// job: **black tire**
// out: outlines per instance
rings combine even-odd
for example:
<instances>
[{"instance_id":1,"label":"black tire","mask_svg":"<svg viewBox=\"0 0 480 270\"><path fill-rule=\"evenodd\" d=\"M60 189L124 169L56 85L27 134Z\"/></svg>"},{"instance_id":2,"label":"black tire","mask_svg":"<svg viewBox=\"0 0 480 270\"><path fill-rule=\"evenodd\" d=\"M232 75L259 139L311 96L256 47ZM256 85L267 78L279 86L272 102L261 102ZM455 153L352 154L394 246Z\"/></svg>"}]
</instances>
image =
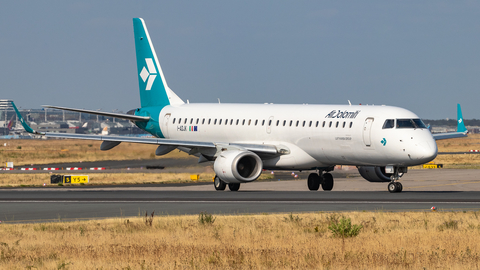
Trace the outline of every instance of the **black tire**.
<instances>
[{"instance_id":1,"label":"black tire","mask_svg":"<svg viewBox=\"0 0 480 270\"><path fill-rule=\"evenodd\" d=\"M395 182L397 187L397 192L402 192L403 188L403 185L399 182Z\"/></svg>"},{"instance_id":2,"label":"black tire","mask_svg":"<svg viewBox=\"0 0 480 270\"><path fill-rule=\"evenodd\" d=\"M322 189L325 191L331 191L333 189L334 183L333 176L329 173L324 173L323 176Z\"/></svg>"},{"instance_id":3,"label":"black tire","mask_svg":"<svg viewBox=\"0 0 480 270\"><path fill-rule=\"evenodd\" d=\"M214 181L214 186L217 191L221 191L225 190L226 186L226 183L223 181L217 176L215 176Z\"/></svg>"},{"instance_id":4,"label":"black tire","mask_svg":"<svg viewBox=\"0 0 480 270\"><path fill-rule=\"evenodd\" d=\"M311 173L308 177L307 184L310 191L317 191L319 188L321 183L321 179L319 175L315 173Z\"/></svg>"},{"instance_id":5,"label":"black tire","mask_svg":"<svg viewBox=\"0 0 480 270\"><path fill-rule=\"evenodd\" d=\"M395 182L390 182L388 185L388 190L390 193L394 193L397 192L398 188Z\"/></svg>"},{"instance_id":6,"label":"black tire","mask_svg":"<svg viewBox=\"0 0 480 270\"><path fill-rule=\"evenodd\" d=\"M232 191L238 191L240 187L240 183L229 183L228 186L231 192Z\"/></svg>"}]
</instances>

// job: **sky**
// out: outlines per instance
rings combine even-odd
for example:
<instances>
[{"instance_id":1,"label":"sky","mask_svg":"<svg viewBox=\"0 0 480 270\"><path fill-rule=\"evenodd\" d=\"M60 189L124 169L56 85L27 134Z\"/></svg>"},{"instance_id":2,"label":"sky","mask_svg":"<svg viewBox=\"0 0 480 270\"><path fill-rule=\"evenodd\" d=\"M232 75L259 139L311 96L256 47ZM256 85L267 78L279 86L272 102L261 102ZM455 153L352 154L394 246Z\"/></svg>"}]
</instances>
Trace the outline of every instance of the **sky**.
<instances>
[{"instance_id":1,"label":"sky","mask_svg":"<svg viewBox=\"0 0 480 270\"><path fill-rule=\"evenodd\" d=\"M184 1L17 1L3 0L0 9L0 99L12 99L22 109L51 105L107 111L127 111L140 106L133 34L132 18L139 17L144 18L169 87L185 101L192 103L217 103L219 98L222 103L337 104L388 105L409 109L424 119L456 118L456 104L461 103L465 119L480 119L480 1Z\"/></svg>"}]
</instances>

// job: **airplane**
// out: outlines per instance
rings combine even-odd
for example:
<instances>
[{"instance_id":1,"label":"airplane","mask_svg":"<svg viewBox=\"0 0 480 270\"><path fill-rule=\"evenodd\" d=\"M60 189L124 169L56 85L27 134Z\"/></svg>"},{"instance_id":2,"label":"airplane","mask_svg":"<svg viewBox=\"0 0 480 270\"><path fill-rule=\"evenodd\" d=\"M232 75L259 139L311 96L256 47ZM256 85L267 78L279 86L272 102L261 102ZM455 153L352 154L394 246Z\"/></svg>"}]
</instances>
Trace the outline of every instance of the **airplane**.
<instances>
[{"instance_id":1,"label":"airplane","mask_svg":"<svg viewBox=\"0 0 480 270\"><path fill-rule=\"evenodd\" d=\"M141 106L124 114L46 105L44 107L106 116L130 120L138 127L151 134L155 138L133 138L129 137L54 133L49 132L41 133L30 128L12 102L21 123L27 132L54 138L65 138L103 141L100 150L109 150L123 142L159 145L154 153L159 157L177 149L198 157L200 162L212 162L215 173L213 184L217 191L225 190L227 185L231 191L238 191L241 184L255 181L264 170L315 170L308 176L307 185L309 190L316 191L321 186L324 191L333 190L334 180L331 173L337 165L357 166L362 177L371 182L388 182L388 192L401 192L403 187L399 180L409 167L426 163L434 159L438 153L435 140L468 136L462 118L459 119L457 132L447 134L432 134L419 117L411 111L393 106L333 105L229 104L222 103L204 104L186 103L168 87L144 20L134 17L133 22ZM460 105L458 105L459 118L461 117Z\"/></svg>"}]
</instances>

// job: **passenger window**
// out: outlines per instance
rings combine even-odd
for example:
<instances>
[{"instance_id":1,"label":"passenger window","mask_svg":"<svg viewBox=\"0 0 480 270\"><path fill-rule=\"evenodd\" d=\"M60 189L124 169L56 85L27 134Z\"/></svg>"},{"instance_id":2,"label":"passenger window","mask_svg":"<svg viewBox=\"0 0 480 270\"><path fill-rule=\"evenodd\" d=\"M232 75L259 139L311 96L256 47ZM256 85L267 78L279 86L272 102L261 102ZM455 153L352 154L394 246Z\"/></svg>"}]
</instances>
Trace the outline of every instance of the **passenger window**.
<instances>
[{"instance_id":1,"label":"passenger window","mask_svg":"<svg viewBox=\"0 0 480 270\"><path fill-rule=\"evenodd\" d=\"M345 128L346 122L343 122L343 128Z\"/></svg>"},{"instance_id":2,"label":"passenger window","mask_svg":"<svg viewBox=\"0 0 480 270\"><path fill-rule=\"evenodd\" d=\"M264 126L265 122L265 120L262 120L262 126Z\"/></svg>"},{"instance_id":3,"label":"passenger window","mask_svg":"<svg viewBox=\"0 0 480 270\"><path fill-rule=\"evenodd\" d=\"M323 121L322 127L325 127L325 121Z\"/></svg>"},{"instance_id":4,"label":"passenger window","mask_svg":"<svg viewBox=\"0 0 480 270\"><path fill-rule=\"evenodd\" d=\"M193 124L193 118L191 118L190 124Z\"/></svg>"},{"instance_id":5,"label":"passenger window","mask_svg":"<svg viewBox=\"0 0 480 270\"><path fill-rule=\"evenodd\" d=\"M249 119L248 123L249 127L251 123L251 119Z\"/></svg>"},{"instance_id":6,"label":"passenger window","mask_svg":"<svg viewBox=\"0 0 480 270\"><path fill-rule=\"evenodd\" d=\"M228 119L225 120L225 125L228 125Z\"/></svg>"},{"instance_id":7,"label":"passenger window","mask_svg":"<svg viewBox=\"0 0 480 270\"><path fill-rule=\"evenodd\" d=\"M245 119L243 119L242 124L243 125L245 125Z\"/></svg>"},{"instance_id":8,"label":"passenger window","mask_svg":"<svg viewBox=\"0 0 480 270\"><path fill-rule=\"evenodd\" d=\"M303 122L302 126L305 127L306 121L303 121Z\"/></svg>"},{"instance_id":9,"label":"passenger window","mask_svg":"<svg viewBox=\"0 0 480 270\"><path fill-rule=\"evenodd\" d=\"M293 123L293 122L291 119L290 124L291 127Z\"/></svg>"},{"instance_id":10,"label":"passenger window","mask_svg":"<svg viewBox=\"0 0 480 270\"><path fill-rule=\"evenodd\" d=\"M196 123L198 126L199 122L199 118L197 118Z\"/></svg>"},{"instance_id":11,"label":"passenger window","mask_svg":"<svg viewBox=\"0 0 480 270\"><path fill-rule=\"evenodd\" d=\"M309 127L313 126L312 125L312 121L309 122Z\"/></svg>"},{"instance_id":12,"label":"passenger window","mask_svg":"<svg viewBox=\"0 0 480 270\"><path fill-rule=\"evenodd\" d=\"M185 117L184 123L187 124L188 119L186 118Z\"/></svg>"},{"instance_id":13,"label":"passenger window","mask_svg":"<svg viewBox=\"0 0 480 270\"><path fill-rule=\"evenodd\" d=\"M223 124L222 123L222 119L219 120L219 125Z\"/></svg>"},{"instance_id":14,"label":"passenger window","mask_svg":"<svg viewBox=\"0 0 480 270\"><path fill-rule=\"evenodd\" d=\"M205 119L202 120L202 125L206 124L205 123Z\"/></svg>"},{"instance_id":15,"label":"passenger window","mask_svg":"<svg viewBox=\"0 0 480 270\"><path fill-rule=\"evenodd\" d=\"M353 122L350 122L350 126L348 127L352 128L353 124Z\"/></svg>"},{"instance_id":16,"label":"passenger window","mask_svg":"<svg viewBox=\"0 0 480 270\"><path fill-rule=\"evenodd\" d=\"M318 127L319 123L319 121L316 121L316 126L314 127Z\"/></svg>"},{"instance_id":17,"label":"passenger window","mask_svg":"<svg viewBox=\"0 0 480 270\"><path fill-rule=\"evenodd\" d=\"M271 126L272 122L272 120L269 120L268 126Z\"/></svg>"},{"instance_id":18,"label":"passenger window","mask_svg":"<svg viewBox=\"0 0 480 270\"><path fill-rule=\"evenodd\" d=\"M172 124L175 124L175 118L173 118Z\"/></svg>"},{"instance_id":19,"label":"passenger window","mask_svg":"<svg viewBox=\"0 0 480 270\"><path fill-rule=\"evenodd\" d=\"M239 119L237 119L236 124L237 125L239 125Z\"/></svg>"},{"instance_id":20,"label":"passenger window","mask_svg":"<svg viewBox=\"0 0 480 270\"><path fill-rule=\"evenodd\" d=\"M279 120L277 120L276 126L279 126Z\"/></svg>"},{"instance_id":21,"label":"passenger window","mask_svg":"<svg viewBox=\"0 0 480 270\"><path fill-rule=\"evenodd\" d=\"M329 129L332 125L332 121L330 121L329 125Z\"/></svg>"},{"instance_id":22,"label":"passenger window","mask_svg":"<svg viewBox=\"0 0 480 270\"><path fill-rule=\"evenodd\" d=\"M336 123L336 128L338 128L339 124L338 120Z\"/></svg>"},{"instance_id":23,"label":"passenger window","mask_svg":"<svg viewBox=\"0 0 480 270\"><path fill-rule=\"evenodd\" d=\"M383 129L390 129L394 128L395 124L394 123L394 119L388 119L386 120L385 121L383 127Z\"/></svg>"},{"instance_id":24,"label":"passenger window","mask_svg":"<svg viewBox=\"0 0 480 270\"><path fill-rule=\"evenodd\" d=\"M210 125L211 121L211 119L208 120L208 125Z\"/></svg>"},{"instance_id":25,"label":"passenger window","mask_svg":"<svg viewBox=\"0 0 480 270\"><path fill-rule=\"evenodd\" d=\"M258 118L256 121L255 119L255 126L257 126L258 122Z\"/></svg>"},{"instance_id":26,"label":"passenger window","mask_svg":"<svg viewBox=\"0 0 480 270\"><path fill-rule=\"evenodd\" d=\"M217 121L217 119L214 119L214 125L216 125Z\"/></svg>"},{"instance_id":27,"label":"passenger window","mask_svg":"<svg viewBox=\"0 0 480 270\"><path fill-rule=\"evenodd\" d=\"M286 120L284 120L283 125L284 127L286 124Z\"/></svg>"},{"instance_id":28,"label":"passenger window","mask_svg":"<svg viewBox=\"0 0 480 270\"><path fill-rule=\"evenodd\" d=\"M230 120L230 125L233 125L233 119Z\"/></svg>"},{"instance_id":29,"label":"passenger window","mask_svg":"<svg viewBox=\"0 0 480 270\"><path fill-rule=\"evenodd\" d=\"M297 119L296 126L297 128L299 124L299 121Z\"/></svg>"}]
</instances>

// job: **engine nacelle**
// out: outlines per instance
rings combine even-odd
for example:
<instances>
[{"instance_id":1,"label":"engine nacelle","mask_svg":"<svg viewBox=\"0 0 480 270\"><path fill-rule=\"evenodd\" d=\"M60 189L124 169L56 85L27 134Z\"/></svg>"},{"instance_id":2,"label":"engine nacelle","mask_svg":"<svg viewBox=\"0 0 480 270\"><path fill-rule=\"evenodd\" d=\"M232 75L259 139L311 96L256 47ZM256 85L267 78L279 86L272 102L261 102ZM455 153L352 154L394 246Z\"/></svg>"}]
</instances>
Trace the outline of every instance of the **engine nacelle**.
<instances>
[{"instance_id":1,"label":"engine nacelle","mask_svg":"<svg viewBox=\"0 0 480 270\"><path fill-rule=\"evenodd\" d=\"M385 167L365 166L361 166L357 168L359 172L363 178L370 182L388 182L392 181L390 177L394 174L390 173L386 173L385 171Z\"/></svg>"},{"instance_id":2,"label":"engine nacelle","mask_svg":"<svg viewBox=\"0 0 480 270\"><path fill-rule=\"evenodd\" d=\"M233 150L228 150L221 153L216 159L214 163L214 170L217 176L223 181L227 183L239 183L250 182L256 180L260 175L262 171L263 167L263 163L259 156L254 153L249 151Z\"/></svg>"}]
</instances>

